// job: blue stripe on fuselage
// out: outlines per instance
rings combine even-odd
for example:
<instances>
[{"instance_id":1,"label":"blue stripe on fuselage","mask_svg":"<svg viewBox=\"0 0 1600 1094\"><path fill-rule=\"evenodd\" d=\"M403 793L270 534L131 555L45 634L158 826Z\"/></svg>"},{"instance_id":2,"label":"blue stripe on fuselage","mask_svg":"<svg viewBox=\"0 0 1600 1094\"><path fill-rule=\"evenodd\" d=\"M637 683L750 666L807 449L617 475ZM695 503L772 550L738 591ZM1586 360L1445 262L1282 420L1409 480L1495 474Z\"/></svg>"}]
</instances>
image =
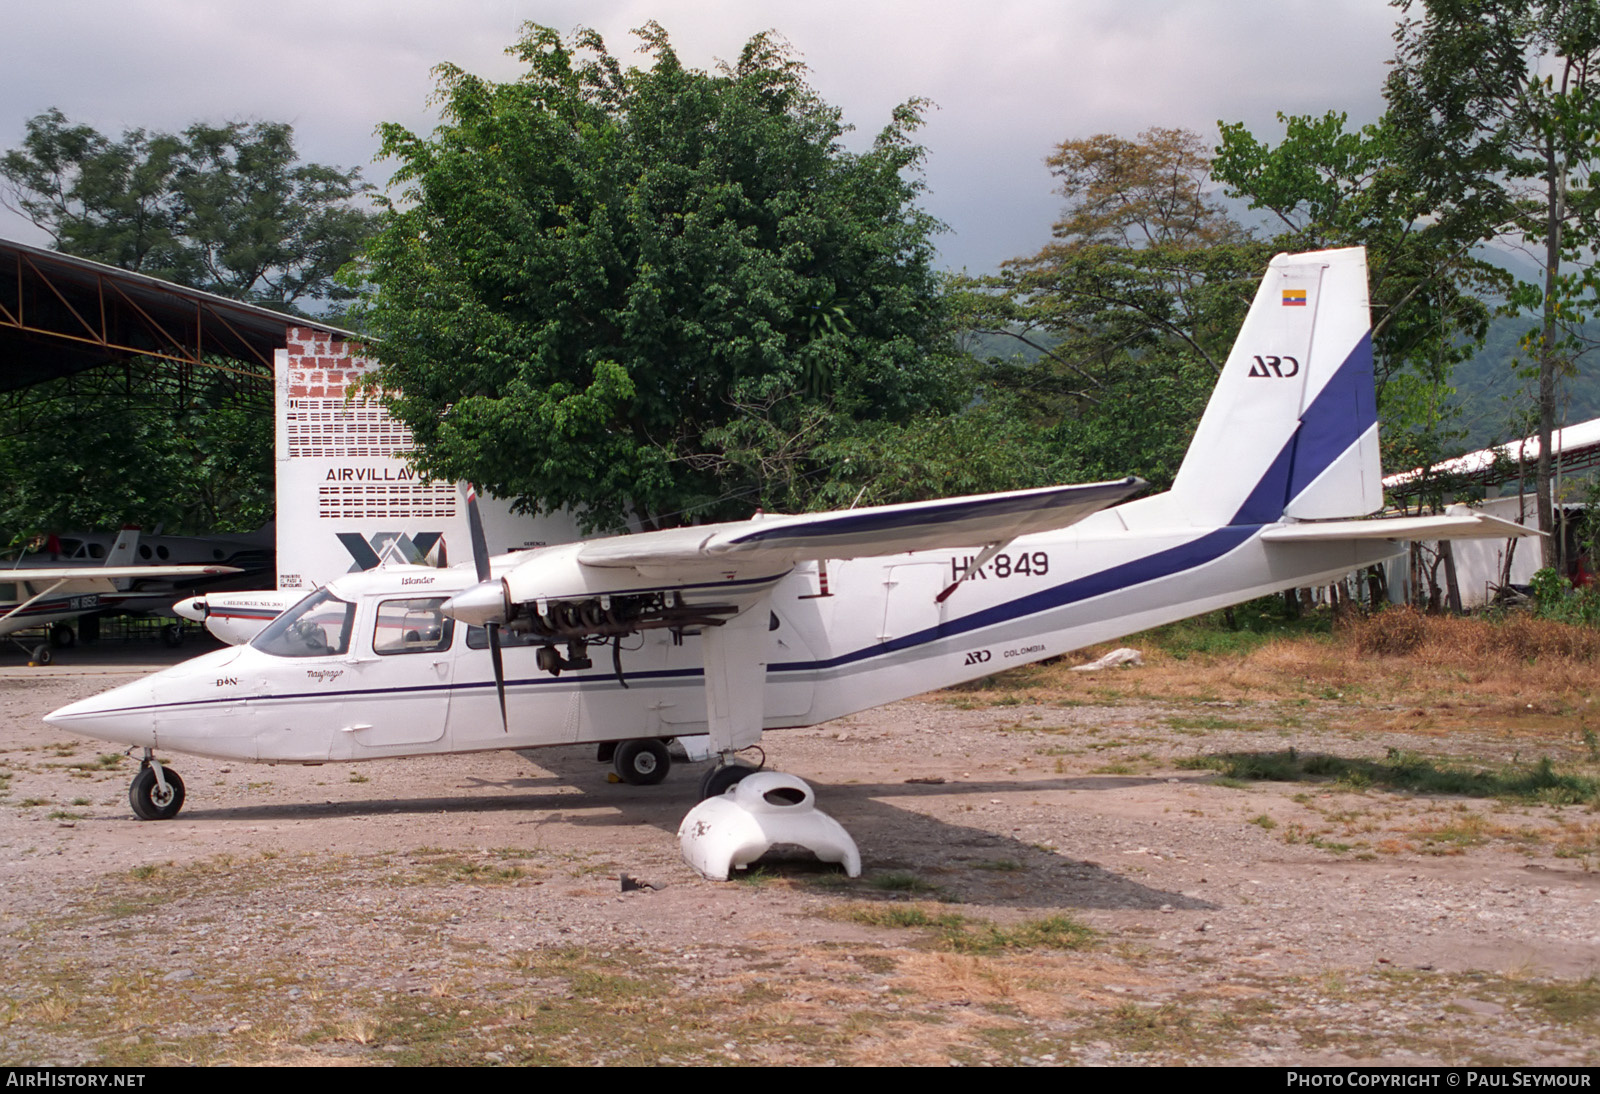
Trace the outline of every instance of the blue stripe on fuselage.
<instances>
[{"instance_id":1,"label":"blue stripe on fuselage","mask_svg":"<svg viewBox=\"0 0 1600 1094\"><path fill-rule=\"evenodd\" d=\"M1288 504L1347 451L1377 421L1371 335L1366 332L1302 414L1295 432L1276 454L1229 524L1236 525L1256 525L1278 522Z\"/></svg>"}]
</instances>

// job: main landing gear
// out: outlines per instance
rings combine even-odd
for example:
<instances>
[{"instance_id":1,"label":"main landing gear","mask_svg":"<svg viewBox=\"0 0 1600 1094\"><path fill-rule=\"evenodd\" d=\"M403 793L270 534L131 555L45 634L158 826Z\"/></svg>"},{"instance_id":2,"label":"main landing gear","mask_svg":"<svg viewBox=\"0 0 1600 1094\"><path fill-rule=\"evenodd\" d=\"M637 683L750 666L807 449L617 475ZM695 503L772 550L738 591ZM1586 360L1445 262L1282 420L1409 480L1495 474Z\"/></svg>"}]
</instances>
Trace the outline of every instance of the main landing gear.
<instances>
[{"instance_id":1,"label":"main landing gear","mask_svg":"<svg viewBox=\"0 0 1600 1094\"><path fill-rule=\"evenodd\" d=\"M150 749L146 747L139 771L130 785L129 800L133 811L140 820L165 820L176 816L183 804L185 795L184 784L176 772L164 767L154 758Z\"/></svg>"},{"instance_id":2,"label":"main landing gear","mask_svg":"<svg viewBox=\"0 0 1600 1094\"><path fill-rule=\"evenodd\" d=\"M673 762L666 741L651 738L599 743L596 757L599 762L610 762L618 778L629 785L641 786L658 784L666 778ZM719 796L761 767L724 757L705 772L700 781L700 799Z\"/></svg>"},{"instance_id":3,"label":"main landing gear","mask_svg":"<svg viewBox=\"0 0 1600 1094\"><path fill-rule=\"evenodd\" d=\"M720 762L703 774L700 785L700 796L702 800L721 796L748 776L756 773L760 768L740 762Z\"/></svg>"},{"instance_id":4,"label":"main landing gear","mask_svg":"<svg viewBox=\"0 0 1600 1094\"><path fill-rule=\"evenodd\" d=\"M671 767L671 759L666 743L655 739L634 739L616 743L612 758L613 768L623 781L631 785L655 785L664 780Z\"/></svg>"}]
</instances>

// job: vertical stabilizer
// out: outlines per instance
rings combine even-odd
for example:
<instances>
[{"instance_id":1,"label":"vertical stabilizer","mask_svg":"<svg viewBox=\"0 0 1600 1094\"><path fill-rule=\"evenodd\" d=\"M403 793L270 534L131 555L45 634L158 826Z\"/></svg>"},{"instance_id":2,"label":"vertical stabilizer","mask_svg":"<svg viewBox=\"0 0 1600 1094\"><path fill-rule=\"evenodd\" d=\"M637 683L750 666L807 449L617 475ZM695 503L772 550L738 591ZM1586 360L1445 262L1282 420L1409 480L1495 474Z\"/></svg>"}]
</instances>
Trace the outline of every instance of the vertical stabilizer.
<instances>
[{"instance_id":1,"label":"vertical stabilizer","mask_svg":"<svg viewBox=\"0 0 1600 1094\"><path fill-rule=\"evenodd\" d=\"M134 526L123 526L101 565L108 567L124 567L138 564L137 547L141 534L141 528Z\"/></svg>"},{"instance_id":2,"label":"vertical stabilizer","mask_svg":"<svg viewBox=\"0 0 1600 1094\"><path fill-rule=\"evenodd\" d=\"M1312 519L1361 516L1381 508L1382 496L1364 248L1276 256L1270 264L1175 481L1172 493L1175 508L1197 526L1273 523L1283 518Z\"/></svg>"}]
</instances>

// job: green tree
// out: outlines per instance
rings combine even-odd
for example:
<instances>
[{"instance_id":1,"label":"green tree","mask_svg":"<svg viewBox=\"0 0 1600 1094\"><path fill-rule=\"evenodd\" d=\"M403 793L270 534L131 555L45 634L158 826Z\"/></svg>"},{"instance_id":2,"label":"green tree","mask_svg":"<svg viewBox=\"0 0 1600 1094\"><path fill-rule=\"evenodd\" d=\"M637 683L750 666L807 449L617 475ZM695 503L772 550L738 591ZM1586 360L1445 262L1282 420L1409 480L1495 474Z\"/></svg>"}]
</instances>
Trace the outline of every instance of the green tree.
<instances>
[{"instance_id":1,"label":"green tree","mask_svg":"<svg viewBox=\"0 0 1600 1094\"><path fill-rule=\"evenodd\" d=\"M22 145L0 156L0 196L50 234L57 250L284 311L347 299L354 293L332 279L371 229L372 214L354 202L367 187L355 172L299 162L290 125L275 123L194 125L177 135L134 129L113 140L52 110L27 121ZM40 532L112 527L131 521L176 532L253 530L270 517L273 504L271 396L266 386L242 387L224 374L202 370L194 378L172 363L143 361L50 382L0 398L0 472L8 486L0 505L0 542L12 543Z\"/></svg>"},{"instance_id":2,"label":"green tree","mask_svg":"<svg viewBox=\"0 0 1600 1094\"><path fill-rule=\"evenodd\" d=\"M1280 116L1285 134L1275 147L1257 139L1241 123L1223 124L1213 171L1233 196L1245 198L1252 209L1268 211L1279 229L1271 245L1275 251L1300 251L1359 245L1367 247L1375 368L1387 466L1399 468L1427 465L1447 456L1459 437L1450 384L1455 366L1469 357L1485 335L1491 310L1485 299L1507 287L1503 273L1472 254L1482 228L1473 218L1436 216L1430 176L1422 175L1400 155L1400 135L1388 117L1365 127L1349 128L1346 115L1330 111L1322 116Z\"/></svg>"},{"instance_id":3,"label":"green tree","mask_svg":"<svg viewBox=\"0 0 1600 1094\"><path fill-rule=\"evenodd\" d=\"M1047 431L1061 478L1100 478L1135 472L1159 486L1170 483L1270 255L1211 198L1210 155L1199 135L1186 130L1155 128L1131 140L1107 134L1061 143L1048 162L1068 203L1050 244L1031 257L1010 260L999 276L968 282L962 295L968 328L1018 341L1032 354L993 361L992 381L1002 389L1026 395L1035 421Z\"/></svg>"},{"instance_id":4,"label":"green tree","mask_svg":"<svg viewBox=\"0 0 1600 1094\"><path fill-rule=\"evenodd\" d=\"M403 194L389 206L357 276L376 289L360 312L379 340L379 388L418 440L417 466L434 477L467 478L536 510L581 504L595 525L618 526L632 514L650 525L746 513L755 505L812 505L826 466L821 446L862 422L908 423L921 414L958 408L968 396L945 330L929 239L938 226L917 208L920 101L901 106L867 151L846 152L842 116L807 87L804 66L770 33L750 39L736 62L709 73L683 66L659 25L638 30L652 66L624 70L592 30L570 40L533 24L511 50L528 68L514 83L494 83L446 64L436 69L443 123L427 138L390 124L380 131Z\"/></svg>"},{"instance_id":5,"label":"green tree","mask_svg":"<svg viewBox=\"0 0 1600 1094\"><path fill-rule=\"evenodd\" d=\"M1397 32L1397 56L1385 88L1405 164L1427 183L1432 216L1476 223L1480 238L1523 245L1542 262L1542 279L1517 286L1510 303L1539 316L1523 345L1536 360L1538 422L1541 450L1535 476L1541 526L1553 529L1551 438L1557 422L1560 378L1571 370L1581 343L1576 331L1595 303L1594 270L1588 259L1600 238L1600 199L1591 181L1600 161L1600 6L1593 0L1395 0L1408 15ZM1562 537L1555 535L1542 543L1546 564L1561 567Z\"/></svg>"},{"instance_id":6,"label":"green tree","mask_svg":"<svg viewBox=\"0 0 1600 1094\"><path fill-rule=\"evenodd\" d=\"M180 384L170 370L99 369L4 396L0 403L0 473L8 487L0 497L0 546L16 546L41 532L115 528L129 522L174 533L250 531L272 518L274 499L270 402L237 387L224 374L202 374L192 383Z\"/></svg>"},{"instance_id":7,"label":"green tree","mask_svg":"<svg viewBox=\"0 0 1600 1094\"><path fill-rule=\"evenodd\" d=\"M6 204L50 234L56 250L280 310L349 299L354 293L333 279L371 231L372 214L354 202L371 187L361 181L359 171L298 162L292 127L284 123L194 124L179 135L130 130L113 140L53 109L27 121L22 145L0 158Z\"/></svg>"}]
</instances>

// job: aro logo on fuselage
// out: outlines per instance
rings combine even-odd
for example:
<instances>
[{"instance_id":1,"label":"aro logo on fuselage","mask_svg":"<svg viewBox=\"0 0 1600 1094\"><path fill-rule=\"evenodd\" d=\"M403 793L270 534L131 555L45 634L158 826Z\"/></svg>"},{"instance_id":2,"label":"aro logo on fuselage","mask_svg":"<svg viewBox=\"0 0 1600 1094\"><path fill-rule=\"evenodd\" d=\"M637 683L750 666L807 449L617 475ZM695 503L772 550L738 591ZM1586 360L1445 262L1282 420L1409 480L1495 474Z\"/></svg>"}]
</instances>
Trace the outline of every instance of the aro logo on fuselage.
<instances>
[{"instance_id":1,"label":"aro logo on fuselage","mask_svg":"<svg viewBox=\"0 0 1600 1094\"><path fill-rule=\"evenodd\" d=\"M1289 378L1298 374L1300 367L1297 359L1290 356L1264 356L1256 355L1248 376L1254 378Z\"/></svg>"}]
</instances>

